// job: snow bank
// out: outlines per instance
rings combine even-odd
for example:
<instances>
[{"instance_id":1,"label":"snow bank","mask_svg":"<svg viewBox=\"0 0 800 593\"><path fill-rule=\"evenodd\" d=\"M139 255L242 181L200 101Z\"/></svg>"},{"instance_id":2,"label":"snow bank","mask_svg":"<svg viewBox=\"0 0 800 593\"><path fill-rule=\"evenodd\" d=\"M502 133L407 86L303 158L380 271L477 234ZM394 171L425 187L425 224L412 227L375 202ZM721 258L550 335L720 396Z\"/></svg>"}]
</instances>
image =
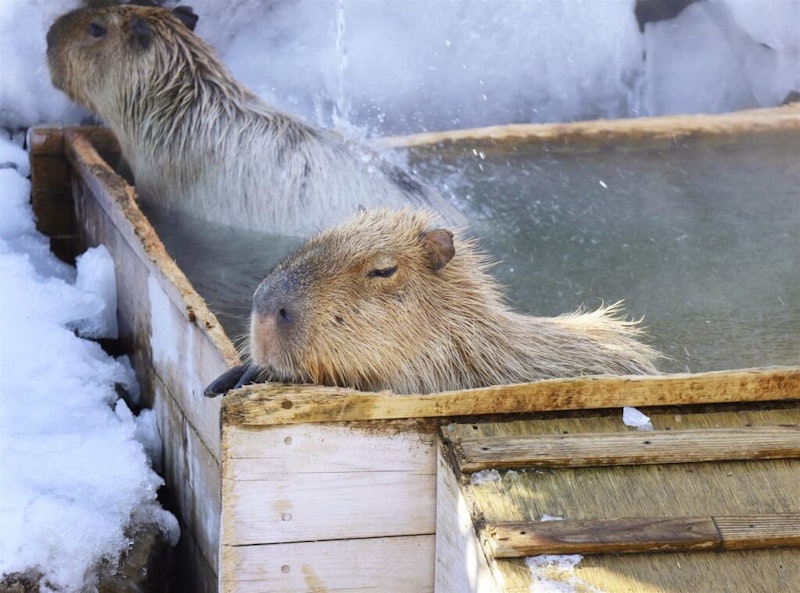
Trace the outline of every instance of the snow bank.
<instances>
[{"instance_id":1,"label":"snow bank","mask_svg":"<svg viewBox=\"0 0 800 593\"><path fill-rule=\"evenodd\" d=\"M691 5L674 19L647 24L642 35L634 15L635 0L568 0L528 1L430 0L426 2L343 0L323 2L308 0L233 0L227 3L200 0L190 3L200 18L195 31L215 47L236 77L271 104L322 126L355 127L383 135L520 122L564 121L677 113L716 112L779 104L791 90L800 90L800 0L704 0ZM34 0L0 3L0 126L17 127L47 120L75 122L85 115L50 85L45 59L45 32L56 16L76 5L78 0Z\"/></svg>"},{"instance_id":2,"label":"snow bank","mask_svg":"<svg viewBox=\"0 0 800 593\"><path fill-rule=\"evenodd\" d=\"M12 167L0 169L0 383L0 557L0 575L37 567L56 590L75 591L92 584L92 570L103 558L114 564L130 543L124 531L131 521L158 523L174 544L178 538L178 526L174 517L159 507L155 495L163 480L152 471L144 449L159 451L151 414L136 419L115 391L115 384L132 384L130 368L107 355L97 343L78 337L73 329L103 328L108 324L104 311L116 306L108 301L107 287L113 280L113 262L103 249L84 256L84 265L94 268L81 283L92 291L84 291L75 284L75 270L57 261L50 253L47 240L35 231L29 200L30 183ZM0 154L12 153L7 139L0 139ZM93 292L97 286L103 287L103 295Z\"/></svg>"}]
</instances>

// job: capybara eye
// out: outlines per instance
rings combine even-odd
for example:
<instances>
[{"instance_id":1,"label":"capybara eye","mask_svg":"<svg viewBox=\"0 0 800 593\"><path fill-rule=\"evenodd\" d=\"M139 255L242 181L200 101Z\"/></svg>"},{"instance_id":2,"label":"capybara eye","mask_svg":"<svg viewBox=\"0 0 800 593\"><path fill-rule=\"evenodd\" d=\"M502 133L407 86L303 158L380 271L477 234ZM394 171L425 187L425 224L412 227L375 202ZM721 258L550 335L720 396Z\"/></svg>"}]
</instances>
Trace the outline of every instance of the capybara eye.
<instances>
[{"instance_id":1,"label":"capybara eye","mask_svg":"<svg viewBox=\"0 0 800 593\"><path fill-rule=\"evenodd\" d=\"M370 270L366 276L370 278L377 277L384 278L388 278L395 274L397 270L397 265L390 267Z\"/></svg>"},{"instance_id":2,"label":"capybara eye","mask_svg":"<svg viewBox=\"0 0 800 593\"><path fill-rule=\"evenodd\" d=\"M93 22L89 24L88 31L91 36L97 38L103 37L106 33L106 29L101 25L97 23Z\"/></svg>"}]
</instances>

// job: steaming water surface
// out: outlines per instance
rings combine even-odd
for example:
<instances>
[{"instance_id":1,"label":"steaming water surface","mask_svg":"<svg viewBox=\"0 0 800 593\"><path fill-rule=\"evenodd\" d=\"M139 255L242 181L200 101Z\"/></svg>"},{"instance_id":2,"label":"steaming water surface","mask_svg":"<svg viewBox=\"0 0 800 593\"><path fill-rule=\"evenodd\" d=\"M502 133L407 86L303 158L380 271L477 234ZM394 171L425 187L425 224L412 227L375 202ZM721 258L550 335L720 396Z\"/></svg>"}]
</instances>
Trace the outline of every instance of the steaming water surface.
<instances>
[{"instance_id":1,"label":"steaming water surface","mask_svg":"<svg viewBox=\"0 0 800 593\"><path fill-rule=\"evenodd\" d=\"M631 316L644 316L649 342L670 357L658 366L666 372L711 370L800 363L800 138L796 134L714 142L682 142L659 148L551 151L530 145L507 150L472 149L413 152L412 163L422 178L439 187L447 186L457 204L470 216L472 232L498 262L493 272L507 286L509 299L517 310L539 315L552 315L623 299ZM169 251L234 339L245 333L252 294L259 281L280 258L301 243L301 239L210 227L203 222L181 220L147 209Z\"/></svg>"}]
</instances>

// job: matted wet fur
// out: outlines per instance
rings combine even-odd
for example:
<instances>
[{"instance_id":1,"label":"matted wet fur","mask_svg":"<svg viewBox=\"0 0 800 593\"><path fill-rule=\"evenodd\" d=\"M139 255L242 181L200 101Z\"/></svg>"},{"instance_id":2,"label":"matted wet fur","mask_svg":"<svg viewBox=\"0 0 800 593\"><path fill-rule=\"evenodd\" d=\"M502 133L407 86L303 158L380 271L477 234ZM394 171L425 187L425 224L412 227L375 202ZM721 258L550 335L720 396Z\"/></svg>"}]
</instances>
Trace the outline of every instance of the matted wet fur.
<instances>
[{"instance_id":1,"label":"matted wet fur","mask_svg":"<svg viewBox=\"0 0 800 593\"><path fill-rule=\"evenodd\" d=\"M361 211L356 217L315 236L276 267L259 286L254 295L249 348L251 361L274 380L344 386L365 390L391 390L398 393L424 393L552 378L604 374L657 374L653 361L660 355L655 350L637 340L640 332L637 322L624 320L620 302L588 313L580 311L556 317L533 317L510 311L495 280L487 272L488 260L464 234L435 227L435 215L427 210L383 210Z\"/></svg>"},{"instance_id":2,"label":"matted wet fur","mask_svg":"<svg viewBox=\"0 0 800 593\"><path fill-rule=\"evenodd\" d=\"M78 9L61 16L48 31L48 63L53 84L102 119L118 137L124 156L134 175L139 195L170 209L185 211L218 223L290 234L308 234L352 214L357 207L426 205L442 213L446 220L461 224L464 218L438 194L427 189L402 170L345 141L337 135L308 125L267 105L233 78L212 49L191 31L195 16L183 6L172 11L160 8L127 5Z\"/></svg>"}]
</instances>

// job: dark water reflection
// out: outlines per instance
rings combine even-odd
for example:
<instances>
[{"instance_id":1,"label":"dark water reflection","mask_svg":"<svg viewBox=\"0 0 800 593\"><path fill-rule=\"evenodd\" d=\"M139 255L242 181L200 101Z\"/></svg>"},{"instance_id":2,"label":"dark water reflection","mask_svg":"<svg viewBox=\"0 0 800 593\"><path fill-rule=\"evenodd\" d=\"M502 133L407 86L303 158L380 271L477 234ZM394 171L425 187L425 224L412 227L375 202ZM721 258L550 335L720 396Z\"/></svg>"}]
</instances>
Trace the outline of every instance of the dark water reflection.
<instances>
[{"instance_id":1,"label":"dark water reflection","mask_svg":"<svg viewBox=\"0 0 800 593\"><path fill-rule=\"evenodd\" d=\"M418 173L438 187L447 186L472 222L472 232L499 262L493 270L507 287L510 302L521 311L547 316L624 298L629 314L645 317L650 342L671 358L660 365L663 371L698 371L800 363L800 136L796 134L711 144L695 142L638 150L618 149L550 153L538 147L519 147L512 151L453 150L411 155ZM171 253L234 340L245 332L252 293L260 280L277 261L302 241L297 238L215 227L148 208L147 213Z\"/></svg>"}]
</instances>

